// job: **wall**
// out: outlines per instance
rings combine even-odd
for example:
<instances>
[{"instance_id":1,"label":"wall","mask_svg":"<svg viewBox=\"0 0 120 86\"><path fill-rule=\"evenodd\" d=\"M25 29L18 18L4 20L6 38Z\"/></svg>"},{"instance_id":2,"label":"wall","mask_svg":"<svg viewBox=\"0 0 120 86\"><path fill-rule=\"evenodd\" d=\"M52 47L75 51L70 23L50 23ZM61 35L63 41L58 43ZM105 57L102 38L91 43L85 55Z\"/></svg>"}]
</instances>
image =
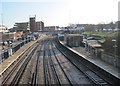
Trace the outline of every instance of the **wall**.
<instances>
[{"instance_id":1,"label":"wall","mask_svg":"<svg viewBox=\"0 0 120 86\"><path fill-rule=\"evenodd\" d=\"M108 55L104 53L103 52L101 53L101 60L105 61L106 62L112 65L115 65L115 66L120 68L120 65L118 64L120 60L120 58L118 57L115 58L115 56ZM115 58L115 59L114 58ZM114 62L115 61L115 62Z\"/></svg>"}]
</instances>

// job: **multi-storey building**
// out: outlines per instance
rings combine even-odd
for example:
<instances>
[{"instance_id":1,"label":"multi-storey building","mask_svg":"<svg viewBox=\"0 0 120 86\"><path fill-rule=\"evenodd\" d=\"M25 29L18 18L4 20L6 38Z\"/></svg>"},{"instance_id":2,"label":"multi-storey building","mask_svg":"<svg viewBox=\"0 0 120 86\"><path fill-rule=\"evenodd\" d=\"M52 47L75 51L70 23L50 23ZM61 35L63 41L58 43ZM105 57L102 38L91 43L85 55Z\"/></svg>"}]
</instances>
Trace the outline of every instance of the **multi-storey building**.
<instances>
[{"instance_id":1,"label":"multi-storey building","mask_svg":"<svg viewBox=\"0 0 120 86\"><path fill-rule=\"evenodd\" d=\"M19 32L20 31L25 31L25 33L28 29L29 31L28 22L22 22L20 23L15 23L14 27L12 28L15 30Z\"/></svg>"},{"instance_id":2,"label":"multi-storey building","mask_svg":"<svg viewBox=\"0 0 120 86\"><path fill-rule=\"evenodd\" d=\"M39 31L43 31L44 29L44 22L40 21L36 22L36 30Z\"/></svg>"},{"instance_id":3,"label":"multi-storey building","mask_svg":"<svg viewBox=\"0 0 120 86\"><path fill-rule=\"evenodd\" d=\"M10 30L13 31L17 32L16 31L18 32L21 31L27 32L29 29L31 32L42 31L44 30L44 22L40 21L36 22L35 17L30 17L29 20L29 22L27 22L15 23L14 27Z\"/></svg>"},{"instance_id":4,"label":"multi-storey building","mask_svg":"<svg viewBox=\"0 0 120 86\"><path fill-rule=\"evenodd\" d=\"M30 17L29 24L31 33L32 32L37 31L36 26L36 24L35 17Z\"/></svg>"}]
</instances>

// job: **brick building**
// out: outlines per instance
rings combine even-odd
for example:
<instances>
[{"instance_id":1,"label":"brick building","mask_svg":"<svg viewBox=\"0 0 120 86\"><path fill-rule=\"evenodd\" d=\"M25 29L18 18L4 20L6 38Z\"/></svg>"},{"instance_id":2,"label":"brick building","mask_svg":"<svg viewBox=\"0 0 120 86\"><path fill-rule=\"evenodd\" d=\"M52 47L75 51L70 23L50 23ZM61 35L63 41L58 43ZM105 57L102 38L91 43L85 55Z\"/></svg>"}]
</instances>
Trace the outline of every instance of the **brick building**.
<instances>
[{"instance_id":1,"label":"brick building","mask_svg":"<svg viewBox=\"0 0 120 86\"><path fill-rule=\"evenodd\" d=\"M37 31L36 26L36 24L35 17L30 17L29 24L31 33L32 32Z\"/></svg>"},{"instance_id":2,"label":"brick building","mask_svg":"<svg viewBox=\"0 0 120 86\"><path fill-rule=\"evenodd\" d=\"M23 36L23 31L19 32L6 33L2 34L2 40L3 42L9 40L10 39L15 40L19 38L21 38L22 34Z\"/></svg>"}]
</instances>

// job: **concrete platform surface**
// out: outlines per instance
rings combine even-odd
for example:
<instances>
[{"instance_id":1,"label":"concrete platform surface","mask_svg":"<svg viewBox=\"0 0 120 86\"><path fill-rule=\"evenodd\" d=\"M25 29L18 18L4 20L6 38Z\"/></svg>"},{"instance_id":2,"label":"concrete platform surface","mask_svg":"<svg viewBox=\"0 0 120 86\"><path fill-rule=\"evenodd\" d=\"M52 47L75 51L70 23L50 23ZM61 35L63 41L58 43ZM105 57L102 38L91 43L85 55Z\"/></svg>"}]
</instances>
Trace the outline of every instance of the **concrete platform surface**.
<instances>
[{"instance_id":1,"label":"concrete platform surface","mask_svg":"<svg viewBox=\"0 0 120 86\"><path fill-rule=\"evenodd\" d=\"M42 35L40 38L34 41L32 41L28 43L23 46L11 56L3 61L0 65L0 77L4 71L7 70L7 69L13 62L17 60L19 56L23 54L27 49L39 40L43 39L45 36L46 35Z\"/></svg>"},{"instance_id":2,"label":"concrete platform surface","mask_svg":"<svg viewBox=\"0 0 120 86\"><path fill-rule=\"evenodd\" d=\"M88 56L90 55L86 53L89 53L85 51L82 53L81 53L80 49L75 48L71 48L65 45L65 42L60 41L61 45L62 44L72 51L86 59L92 63L96 65L102 69L106 71L116 77L120 79L120 69L117 68L103 61L92 56Z\"/></svg>"}]
</instances>

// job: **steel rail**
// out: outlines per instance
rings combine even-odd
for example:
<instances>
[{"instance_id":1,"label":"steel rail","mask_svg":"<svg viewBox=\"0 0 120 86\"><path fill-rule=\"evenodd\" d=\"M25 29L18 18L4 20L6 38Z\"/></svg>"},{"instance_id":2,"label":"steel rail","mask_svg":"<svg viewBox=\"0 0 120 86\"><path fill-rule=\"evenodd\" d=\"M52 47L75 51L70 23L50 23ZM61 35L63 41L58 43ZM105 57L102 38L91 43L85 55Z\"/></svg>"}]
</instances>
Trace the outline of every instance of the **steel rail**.
<instances>
[{"instance_id":1,"label":"steel rail","mask_svg":"<svg viewBox=\"0 0 120 86\"><path fill-rule=\"evenodd\" d=\"M8 80L9 78L10 80L10 78L14 72L18 67L18 64L19 66L22 61L23 61L24 57L23 59L24 55L28 55L27 54L34 46L33 44L27 51L20 56L21 57L17 63L13 65L13 67L9 73L4 77L6 78L3 78L2 85L5 85Z\"/></svg>"},{"instance_id":2,"label":"steel rail","mask_svg":"<svg viewBox=\"0 0 120 86\"><path fill-rule=\"evenodd\" d=\"M60 63L54 51L54 50L52 46L52 50L54 54L55 58L57 61L61 69L69 83L70 86L72 86L73 85L65 72ZM53 46L53 42L52 45Z\"/></svg>"},{"instance_id":3,"label":"steel rail","mask_svg":"<svg viewBox=\"0 0 120 86\"><path fill-rule=\"evenodd\" d=\"M28 54L26 58L18 71L10 84L10 86L14 86L17 85L24 72L26 67L32 56L35 51L35 50L38 45L35 45L34 49L33 47L32 49Z\"/></svg>"},{"instance_id":4,"label":"steel rail","mask_svg":"<svg viewBox=\"0 0 120 86\"><path fill-rule=\"evenodd\" d=\"M44 82L45 86L47 86L49 84L47 76L47 71L46 66L45 62L46 64L45 59L45 53L46 55L45 51L45 47L44 45L43 52L43 62L44 74ZM46 45L46 42L45 43Z\"/></svg>"},{"instance_id":5,"label":"steel rail","mask_svg":"<svg viewBox=\"0 0 120 86\"><path fill-rule=\"evenodd\" d=\"M49 42L49 54L50 60L49 58L51 66L53 72L55 76L55 79L57 83L55 84L61 86L61 83L56 71L55 67L52 60L51 55L50 48L51 50L51 42Z\"/></svg>"},{"instance_id":6,"label":"steel rail","mask_svg":"<svg viewBox=\"0 0 120 86\"><path fill-rule=\"evenodd\" d=\"M31 84L31 85L36 86L37 85L38 75L38 65L39 61L40 51L42 47L43 46L43 42L42 41L40 48L40 50L37 51L37 61L35 67L35 68L32 79ZM39 48L38 46L37 49Z\"/></svg>"},{"instance_id":7,"label":"steel rail","mask_svg":"<svg viewBox=\"0 0 120 86\"><path fill-rule=\"evenodd\" d=\"M56 44L55 45L57 48L68 60L79 70L87 77L95 84L99 86L104 86L102 85L110 86L110 84L105 81L103 81L105 80L101 78L101 77L94 73L94 71L90 70L88 67L83 64L79 62L79 64L85 67L85 70L81 68L79 68L77 64L73 62L73 59L76 60L74 59L76 58L72 58L72 62L70 58L68 58L68 54L71 58L71 54L67 52L65 52L65 49L63 53L61 49L63 48L59 48L57 47L62 45ZM94 76L93 76L89 74L90 72L95 74L94 75ZM78 59L76 61L80 61ZM66 54L67 54L67 55L66 56ZM96 75L97 76L95 76L95 75Z\"/></svg>"}]
</instances>

